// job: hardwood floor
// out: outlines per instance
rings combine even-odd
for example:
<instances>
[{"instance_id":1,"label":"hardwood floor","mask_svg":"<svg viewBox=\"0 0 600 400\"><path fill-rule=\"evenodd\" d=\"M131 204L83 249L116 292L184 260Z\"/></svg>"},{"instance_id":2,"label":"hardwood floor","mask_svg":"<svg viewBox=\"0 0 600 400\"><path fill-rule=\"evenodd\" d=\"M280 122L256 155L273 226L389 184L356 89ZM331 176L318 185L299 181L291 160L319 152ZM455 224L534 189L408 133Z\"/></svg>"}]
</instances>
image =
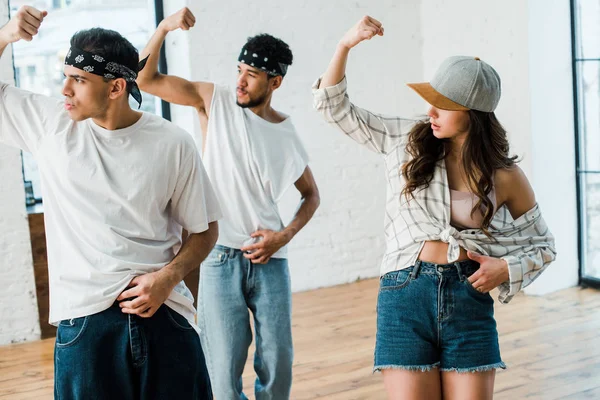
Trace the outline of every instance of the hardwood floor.
<instances>
[{"instance_id":1,"label":"hardwood floor","mask_svg":"<svg viewBox=\"0 0 600 400\"><path fill-rule=\"evenodd\" d=\"M573 288L543 297L518 296L508 305L496 305L502 355L509 368L497 374L495 399L505 400L528 399L600 399L600 292L590 289ZM380 374L372 374L377 280L366 280L347 285L294 294L294 331L295 353L293 399L385 399ZM51 399L53 391L53 339L38 342L0 347L0 399ZM252 348L244 376L244 391L253 399Z\"/></svg>"}]
</instances>

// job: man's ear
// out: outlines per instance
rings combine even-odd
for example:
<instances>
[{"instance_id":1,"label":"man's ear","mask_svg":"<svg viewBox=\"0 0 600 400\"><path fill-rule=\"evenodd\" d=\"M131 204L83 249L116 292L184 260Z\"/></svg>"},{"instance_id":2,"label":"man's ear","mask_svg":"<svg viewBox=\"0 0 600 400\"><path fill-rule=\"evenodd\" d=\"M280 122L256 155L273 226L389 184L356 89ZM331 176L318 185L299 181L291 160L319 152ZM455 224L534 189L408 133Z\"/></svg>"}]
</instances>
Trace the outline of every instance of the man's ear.
<instances>
[{"instance_id":1,"label":"man's ear","mask_svg":"<svg viewBox=\"0 0 600 400\"><path fill-rule=\"evenodd\" d=\"M281 86L283 77L279 75L276 76L271 78L270 81L270 85L272 90L278 89Z\"/></svg>"},{"instance_id":2,"label":"man's ear","mask_svg":"<svg viewBox=\"0 0 600 400\"><path fill-rule=\"evenodd\" d=\"M109 95L110 99L116 99L123 95L123 94L127 95L127 83L124 78L118 78L111 81L110 91Z\"/></svg>"}]
</instances>

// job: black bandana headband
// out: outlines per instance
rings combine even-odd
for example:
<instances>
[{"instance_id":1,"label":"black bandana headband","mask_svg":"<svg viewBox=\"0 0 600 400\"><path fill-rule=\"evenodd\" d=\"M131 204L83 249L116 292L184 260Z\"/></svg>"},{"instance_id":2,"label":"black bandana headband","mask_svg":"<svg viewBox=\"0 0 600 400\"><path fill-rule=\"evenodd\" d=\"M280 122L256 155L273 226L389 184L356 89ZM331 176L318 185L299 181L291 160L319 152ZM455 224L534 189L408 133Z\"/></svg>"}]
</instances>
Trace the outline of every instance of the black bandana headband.
<instances>
[{"instance_id":1,"label":"black bandana headband","mask_svg":"<svg viewBox=\"0 0 600 400\"><path fill-rule=\"evenodd\" d=\"M263 70L268 74L272 76L280 76L284 77L286 75L289 65L281 63L274 59L260 55L247 49L245 45L241 51L238 61L259 69Z\"/></svg>"},{"instance_id":2,"label":"black bandana headband","mask_svg":"<svg viewBox=\"0 0 600 400\"><path fill-rule=\"evenodd\" d=\"M141 106L142 100L142 96L136 81L137 76L139 71L143 69L147 61L148 57L138 63L138 71L134 71L123 65L106 60L104 57L90 53L74 47L71 47L65 59L65 65L69 65L87 72L101 76L108 79L123 78L127 83L131 84L131 95L139 104L138 110Z\"/></svg>"}]
</instances>

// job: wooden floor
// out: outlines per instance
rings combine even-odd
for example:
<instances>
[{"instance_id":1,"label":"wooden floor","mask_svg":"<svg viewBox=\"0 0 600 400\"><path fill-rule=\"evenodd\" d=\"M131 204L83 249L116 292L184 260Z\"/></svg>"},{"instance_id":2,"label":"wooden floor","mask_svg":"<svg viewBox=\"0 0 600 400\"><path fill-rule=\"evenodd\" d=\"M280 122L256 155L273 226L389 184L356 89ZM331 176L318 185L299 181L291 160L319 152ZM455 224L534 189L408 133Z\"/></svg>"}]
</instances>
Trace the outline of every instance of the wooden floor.
<instances>
[{"instance_id":1,"label":"wooden floor","mask_svg":"<svg viewBox=\"0 0 600 400\"><path fill-rule=\"evenodd\" d=\"M600 399L600 292L589 289L572 288L542 298L519 296L508 305L497 305L496 312L499 327L502 355L509 368L497 374L495 399ZM368 280L348 285L294 294L294 331L295 353L293 399L385 399L380 374L371 374L374 341L377 280ZM33 343L0 347L0 399L51 399L53 390L53 340L47 340ZM252 399L253 372L250 359L244 374L244 390Z\"/></svg>"}]
</instances>

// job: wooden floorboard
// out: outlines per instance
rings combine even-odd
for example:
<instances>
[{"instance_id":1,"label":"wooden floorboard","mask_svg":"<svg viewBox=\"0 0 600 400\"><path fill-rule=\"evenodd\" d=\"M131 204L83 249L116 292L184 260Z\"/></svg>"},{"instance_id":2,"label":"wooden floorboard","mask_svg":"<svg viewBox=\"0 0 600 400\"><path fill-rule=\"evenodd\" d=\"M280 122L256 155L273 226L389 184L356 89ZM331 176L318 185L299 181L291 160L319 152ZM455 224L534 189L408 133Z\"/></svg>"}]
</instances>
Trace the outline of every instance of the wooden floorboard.
<instances>
[{"instance_id":1,"label":"wooden floorboard","mask_svg":"<svg viewBox=\"0 0 600 400\"><path fill-rule=\"evenodd\" d=\"M495 399L502 400L531 399L547 400L562 399L600 399L600 292L590 289L572 288L542 297L517 296L508 306L495 303L502 355L509 368L497 374ZM293 399L369 400L385 398L380 374L372 374L377 288L378 280L367 280L347 285L294 294L293 299L293 329L295 348ZM0 347L0 399L51 399L53 391L53 339L38 342ZM244 388L250 399L254 399L253 393L252 346L244 375Z\"/></svg>"}]
</instances>

